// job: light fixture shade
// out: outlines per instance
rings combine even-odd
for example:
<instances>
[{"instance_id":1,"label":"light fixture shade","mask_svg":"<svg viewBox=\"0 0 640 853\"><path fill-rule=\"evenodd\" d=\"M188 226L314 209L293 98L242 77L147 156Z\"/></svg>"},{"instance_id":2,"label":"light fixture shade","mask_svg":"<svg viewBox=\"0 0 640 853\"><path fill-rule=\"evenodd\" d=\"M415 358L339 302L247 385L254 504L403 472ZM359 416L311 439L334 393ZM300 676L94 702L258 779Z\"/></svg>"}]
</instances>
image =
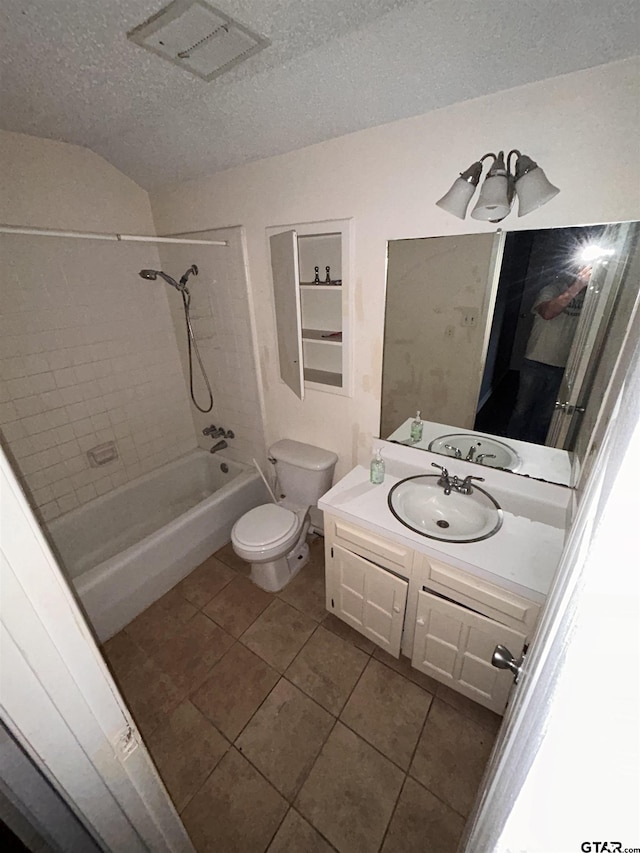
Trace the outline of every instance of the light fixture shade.
<instances>
[{"instance_id":1,"label":"light fixture shade","mask_svg":"<svg viewBox=\"0 0 640 853\"><path fill-rule=\"evenodd\" d=\"M510 213L511 205L509 195L509 183L507 175L497 175L487 177L482 186L479 198L471 214L471 218L488 221L499 221Z\"/></svg>"},{"instance_id":2,"label":"light fixture shade","mask_svg":"<svg viewBox=\"0 0 640 853\"><path fill-rule=\"evenodd\" d=\"M518 211L518 217L526 215L551 200L560 190L550 183L542 169L534 163L532 168L518 177L518 170L516 166L516 175L515 190L519 200Z\"/></svg>"},{"instance_id":3,"label":"light fixture shade","mask_svg":"<svg viewBox=\"0 0 640 853\"><path fill-rule=\"evenodd\" d=\"M476 161L456 179L448 192L440 199L436 203L436 205L461 219L465 218L468 205L475 191L480 179L482 172L482 161Z\"/></svg>"},{"instance_id":4,"label":"light fixture shade","mask_svg":"<svg viewBox=\"0 0 640 853\"><path fill-rule=\"evenodd\" d=\"M476 185L472 184L458 176L449 191L440 199L436 203L437 206L459 218L464 219L470 201L476 190Z\"/></svg>"}]
</instances>

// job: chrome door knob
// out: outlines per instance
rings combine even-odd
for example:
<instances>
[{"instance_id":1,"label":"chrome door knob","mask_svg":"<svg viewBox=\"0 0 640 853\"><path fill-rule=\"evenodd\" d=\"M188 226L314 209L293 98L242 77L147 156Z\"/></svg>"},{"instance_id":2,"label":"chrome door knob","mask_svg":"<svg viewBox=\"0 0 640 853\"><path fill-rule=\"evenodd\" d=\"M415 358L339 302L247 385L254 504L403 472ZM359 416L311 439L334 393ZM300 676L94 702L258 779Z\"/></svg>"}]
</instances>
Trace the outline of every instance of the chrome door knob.
<instances>
[{"instance_id":1,"label":"chrome door knob","mask_svg":"<svg viewBox=\"0 0 640 853\"><path fill-rule=\"evenodd\" d=\"M509 669L513 674L516 682L522 671L522 666L524 659L524 654L518 661L505 646L498 644L495 648L492 656L491 663L494 667L501 669Z\"/></svg>"}]
</instances>

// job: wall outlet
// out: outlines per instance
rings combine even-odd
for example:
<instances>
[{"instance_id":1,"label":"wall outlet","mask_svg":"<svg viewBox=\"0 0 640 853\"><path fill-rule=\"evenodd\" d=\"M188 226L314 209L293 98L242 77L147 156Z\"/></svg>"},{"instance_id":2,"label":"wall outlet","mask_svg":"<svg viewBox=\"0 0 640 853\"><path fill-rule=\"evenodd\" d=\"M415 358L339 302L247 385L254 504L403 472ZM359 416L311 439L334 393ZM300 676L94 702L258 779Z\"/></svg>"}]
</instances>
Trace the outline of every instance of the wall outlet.
<instances>
[{"instance_id":1,"label":"wall outlet","mask_svg":"<svg viewBox=\"0 0 640 853\"><path fill-rule=\"evenodd\" d=\"M449 325L445 328L445 329L444 333L445 337L450 337L448 338L454 337L455 332L454 327L455 326Z\"/></svg>"},{"instance_id":2,"label":"wall outlet","mask_svg":"<svg viewBox=\"0 0 640 853\"><path fill-rule=\"evenodd\" d=\"M470 308L461 308L461 325L465 327L473 327L477 325L477 310L474 308L468 307Z\"/></svg>"}]
</instances>

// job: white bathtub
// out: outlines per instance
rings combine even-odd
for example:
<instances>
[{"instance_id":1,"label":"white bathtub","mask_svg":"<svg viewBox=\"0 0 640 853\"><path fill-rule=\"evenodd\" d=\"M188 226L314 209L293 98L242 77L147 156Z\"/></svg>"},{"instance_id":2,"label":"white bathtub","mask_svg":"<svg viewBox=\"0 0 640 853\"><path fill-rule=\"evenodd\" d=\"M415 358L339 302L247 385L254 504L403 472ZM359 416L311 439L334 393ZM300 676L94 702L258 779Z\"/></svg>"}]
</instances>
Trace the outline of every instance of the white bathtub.
<instances>
[{"instance_id":1,"label":"white bathtub","mask_svg":"<svg viewBox=\"0 0 640 853\"><path fill-rule=\"evenodd\" d=\"M196 450L57 519L48 525L48 532L62 565L75 587L98 637L102 642L112 636L177 583L205 559L228 542L233 524L246 511L269 500L264 486L256 470L205 451ZM223 463L228 469L227 474L220 469Z\"/></svg>"}]
</instances>

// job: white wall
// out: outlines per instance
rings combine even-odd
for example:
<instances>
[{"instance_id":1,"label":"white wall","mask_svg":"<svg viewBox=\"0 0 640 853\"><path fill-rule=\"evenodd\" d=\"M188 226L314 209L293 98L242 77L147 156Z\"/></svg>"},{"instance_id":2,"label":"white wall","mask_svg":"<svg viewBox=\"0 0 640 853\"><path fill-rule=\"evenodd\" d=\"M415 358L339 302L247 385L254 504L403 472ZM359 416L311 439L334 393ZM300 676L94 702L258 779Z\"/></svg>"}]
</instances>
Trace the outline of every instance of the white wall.
<instances>
[{"instance_id":1,"label":"white wall","mask_svg":"<svg viewBox=\"0 0 640 853\"><path fill-rule=\"evenodd\" d=\"M510 229L560 226L638 218L639 159L637 155L638 104L634 94L640 63L632 59L540 82L357 133L150 194L158 234L242 224L246 230L252 295L257 322L261 378L265 395L267 442L287 436L336 450L340 457L339 476L357 460L368 460L372 436L378 433L384 307L386 240L495 230L493 225L455 219L433 205L463 168L490 149L517 147L534 157L562 192L547 205L520 221L513 213L504 225ZM266 231L268 226L354 217L355 247L354 394L351 399L312 390L301 403L279 379Z\"/></svg>"},{"instance_id":2,"label":"white wall","mask_svg":"<svg viewBox=\"0 0 640 853\"><path fill-rule=\"evenodd\" d=\"M0 254L3 278L0 305L0 429L17 471L42 519L49 520L195 447L196 443L164 283L143 281L137 274L142 267L159 267L158 251L154 245L110 243L63 238L5 235L0 240ZM4 132L0 136L0 221L9 224L110 232L154 233L147 193L98 156L80 147ZM101 468L90 468L85 451L110 440L116 442L120 459Z\"/></svg>"}]
</instances>

